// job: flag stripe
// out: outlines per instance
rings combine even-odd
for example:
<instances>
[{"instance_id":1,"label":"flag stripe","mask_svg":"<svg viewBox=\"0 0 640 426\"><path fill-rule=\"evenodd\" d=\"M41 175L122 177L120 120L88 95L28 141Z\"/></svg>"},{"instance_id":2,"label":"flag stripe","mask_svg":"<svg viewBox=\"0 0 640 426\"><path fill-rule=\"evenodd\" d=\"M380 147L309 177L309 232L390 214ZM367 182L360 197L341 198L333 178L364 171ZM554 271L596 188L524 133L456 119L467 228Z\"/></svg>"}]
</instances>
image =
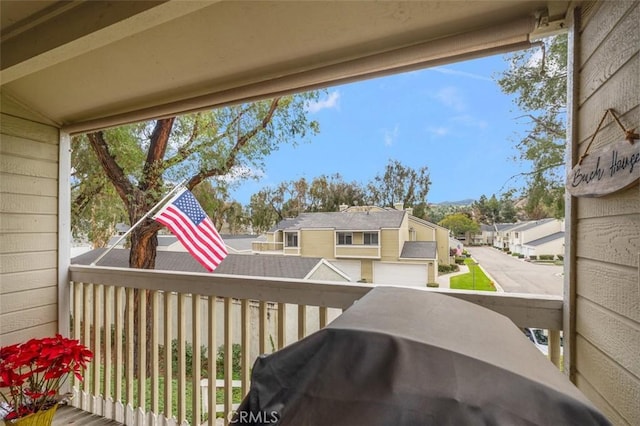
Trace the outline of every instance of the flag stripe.
<instances>
[{"instance_id":1,"label":"flag stripe","mask_svg":"<svg viewBox=\"0 0 640 426\"><path fill-rule=\"evenodd\" d=\"M194 257L198 261L210 272L216 268L220 261L216 261L207 256L200 248L196 246L189 240L188 236L184 233L179 224L174 223L172 219L157 218L156 220L171 229L174 234L182 242L185 247Z\"/></svg>"},{"instance_id":2,"label":"flag stripe","mask_svg":"<svg viewBox=\"0 0 640 426\"><path fill-rule=\"evenodd\" d=\"M220 249L213 238L207 237L207 235L202 232L204 228L201 226L205 223L206 219L198 226L196 226L189 220L184 220L178 211L171 206L170 205L164 215L174 218L175 223L184 225L183 233L185 233L190 242L205 250L213 250L216 252L210 254L222 260L227 253L225 249Z\"/></svg>"},{"instance_id":3,"label":"flag stripe","mask_svg":"<svg viewBox=\"0 0 640 426\"><path fill-rule=\"evenodd\" d=\"M209 271L213 271L222 261L228 253L225 245L210 219L206 214L192 194L184 188L166 205L154 216L155 220L168 227L197 261Z\"/></svg>"}]
</instances>

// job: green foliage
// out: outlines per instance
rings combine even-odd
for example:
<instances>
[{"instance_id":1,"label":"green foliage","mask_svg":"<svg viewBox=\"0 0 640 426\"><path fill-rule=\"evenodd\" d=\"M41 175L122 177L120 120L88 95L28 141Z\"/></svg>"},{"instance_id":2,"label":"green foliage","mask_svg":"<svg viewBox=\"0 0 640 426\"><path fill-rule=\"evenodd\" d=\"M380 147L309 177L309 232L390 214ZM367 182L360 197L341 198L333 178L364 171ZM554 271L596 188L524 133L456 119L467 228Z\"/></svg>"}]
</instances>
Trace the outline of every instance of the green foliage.
<instances>
[{"instance_id":1,"label":"green foliage","mask_svg":"<svg viewBox=\"0 0 640 426\"><path fill-rule=\"evenodd\" d=\"M241 369L241 360L242 346L239 344L232 344L232 374L234 380L240 379ZM219 346L216 361L216 366L217 370L218 378L223 378L224 371L224 367L225 345Z\"/></svg>"},{"instance_id":2,"label":"green foliage","mask_svg":"<svg viewBox=\"0 0 640 426\"><path fill-rule=\"evenodd\" d=\"M545 40L543 51L539 47L513 53L506 57L511 67L498 77L497 81L504 93L516 96L514 100L519 109L526 114L521 118L527 120L528 130L516 144L520 160L531 165L532 172L528 173L524 193L527 198L526 211L530 219L553 216L564 217L564 156L566 135L567 53L567 35L563 34Z\"/></svg>"},{"instance_id":3,"label":"green foliage","mask_svg":"<svg viewBox=\"0 0 640 426\"><path fill-rule=\"evenodd\" d=\"M537 260L537 256L536 255L532 255L528 257L530 258L529 259L534 261Z\"/></svg>"},{"instance_id":4,"label":"green foliage","mask_svg":"<svg viewBox=\"0 0 640 426\"><path fill-rule=\"evenodd\" d=\"M445 265L439 264L438 267L438 272L441 274L446 274L459 271L459 267L457 264Z\"/></svg>"},{"instance_id":5,"label":"green foliage","mask_svg":"<svg viewBox=\"0 0 640 426\"><path fill-rule=\"evenodd\" d=\"M459 265L463 265L465 262L465 258L463 257L455 257L454 262Z\"/></svg>"},{"instance_id":6,"label":"green foliage","mask_svg":"<svg viewBox=\"0 0 640 426\"><path fill-rule=\"evenodd\" d=\"M557 254L556 256L558 260L563 261L564 257L565 256L561 254Z\"/></svg>"},{"instance_id":7,"label":"green foliage","mask_svg":"<svg viewBox=\"0 0 640 426\"><path fill-rule=\"evenodd\" d=\"M540 255L539 256L539 260L552 260L554 259L554 255L542 254Z\"/></svg>"},{"instance_id":8,"label":"green foliage","mask_svg":"<svg viewBox=\"0 0 640 426\"><path fill-rule=\"evenodd\" d=\"M101 234L110 234L110 228L125 217L131 225L159 201L173 183L187 179L189 187L193 189L209 179L216 180L200 194L210 206L207 211L212 212L217 205L227 206L235 229L242 225L242 209L228 200L225 189L240 181L258 177L264 165L264 159L284 143L296 144L319 131L319 124L308 117L308 103L317 99L320 93L316 91L243 104L172 118L129 125L78 136L73 139L72 165L73 229L75 235L88 234L89 229L100 228ZM153 267L155 244L151 244L152 250L135 250L147 241L153 240L160 226L150 220L141 224L138 231L132 234L132 253L136 252L137 264L133 267ZM88 235L97 245L102 238ZM218 224L225 218L217 217Z\"/></svg>"},{"instance_id":9,"label":"green foliage","mask_svg":"<svg viewBox=\"0 0 640 426\"><path fill-rule=\"evenodd\" d=\"M437 224L441 226L450 230L454 235L464 234L468 232L476 232L480 231L480 227L477 222L473 221L470 217L462 213L455 213L447 216Z\"/></svg>"},{"instance_id":10,"label":"green foliage","mask_svg":"<svg viewBox=\"0 0 640 426\"><path fill-rule=\"evenodd\" d=\"M424 166L416 170L403 164L396 160L390 160L386 166L384 173L376 175L367 185L369 202L372 204L384 207L393 207L395 203L403 203L403 207L411 207L417 204L425 203L431 183L429 174L428 167Z\"/></svg>"},{"instance_id":11,"label":"green foliage","mask_svg":"<svg viewBox=\"0 0 640 426\"><path fill-rule=\"evenodd\" d=\"M439 283L431 282L429 283L428 283L425 285L429 288L437 288L439 287Z\"/></svg>"}]
</instances>

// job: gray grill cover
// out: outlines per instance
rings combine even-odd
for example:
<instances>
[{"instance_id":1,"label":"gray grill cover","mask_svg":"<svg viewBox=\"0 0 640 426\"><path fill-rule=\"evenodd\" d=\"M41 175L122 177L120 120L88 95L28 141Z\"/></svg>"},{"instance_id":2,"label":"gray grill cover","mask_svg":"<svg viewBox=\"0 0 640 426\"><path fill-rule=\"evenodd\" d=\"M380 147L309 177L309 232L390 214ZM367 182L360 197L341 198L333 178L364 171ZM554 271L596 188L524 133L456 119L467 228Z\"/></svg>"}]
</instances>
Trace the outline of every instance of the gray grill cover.
<instances>
[{"instance_id":1,"label":"gray grill cover","mask_svg":"<svg viewBox=\"0 0 640 426\"><path fill-rule=\"evenodd\" d=\"M259 358L254 366L250 391L237 411L236 424L273 425L277 417L279 425L324 425L335 426L382 425L604 425L609 423L570 381L549 362L508 318L482 307L441 294L413 289L376 287L326 328L271 355Z\"/></svg>"}]
</instances>

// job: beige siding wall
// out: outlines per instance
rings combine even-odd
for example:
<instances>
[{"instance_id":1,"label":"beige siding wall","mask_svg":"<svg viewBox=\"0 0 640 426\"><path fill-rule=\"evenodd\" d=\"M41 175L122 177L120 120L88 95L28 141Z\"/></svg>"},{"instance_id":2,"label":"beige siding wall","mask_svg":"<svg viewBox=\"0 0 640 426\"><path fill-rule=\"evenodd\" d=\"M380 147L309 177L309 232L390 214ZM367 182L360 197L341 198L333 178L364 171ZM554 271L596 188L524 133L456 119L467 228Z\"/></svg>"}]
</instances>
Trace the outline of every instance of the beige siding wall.
<instances>
[{"instance_id":1,"label":"beige siding wall","mask_svg":"<svg viewBox=\"0 0 640 426\"><path fill-rule=\"evenodd\" d=\"M575 303L572 307L575 315L574 378L580 389L616 424L640 425L640 281L639 273L640 251L640 188L637 184L628 190L600 198L586 198L572 199L574 219L571 227L576 237L575 254ZM640 32L637 25L640 20L640 6L638 1L599 2L593 9L584 8L577 36L576 55L577 112L573 132L574 156L583 152L606 108L613 108L627 128L640 128ZM609 119L608 124L596 137L592 150L609 143L623 139L622 131Z\"/></svg>"},{"instance_id":2,"label":"beige siding wall","mask_svg":"<svg viewBox=\"0 0 640 426\"><path fill-rule=\"evenodd\" d=\"M381 249L381 261L393 261L398 260L400 252L400 242L399 233L397 229L385 229L381 231L380 239Z\"/></svg>"},{"instance_id":3,"label":"beige siding wall","mask_svg":"<svg viewBox=\"0 0 640 426\"><path fill-rule=\"evenodd\" d=\"M313 280L336 281L349 281L343 276L328 266L323 264L315 270L307 279Z\"/></svg>"},{"instance_id":4,"label":"beige siding wall","mask_svg":"<svg viewBox=\"0 0 640 426\"><path fill-rule=\"evenodd\" d=\"M365 279L367 283L372 283L373 281L373 261L371 260L362 260L361 267L361 271L362 279Z\"/></svg>"},{"instance_id":5,"label":"beige siding wall","mask_svg":"<svg viewBox=\"0 0 640 426\"><path fill-rule=\"evenodd\" d=\"M57 330L57 300L58 152L59 133L57 128L36 122L31 119L17 117L26 115L3 97L2 102L0 140L0 346L19 342L31 338L54 334Z\"/></svg>"},{"instance_id":6,"label":"beige siding wall","mask_svg":"<svg viewBox=\"0 0 640 426\"><path fill-rule=\"evenodd\" d=\"M302 230L300 232L301 256L310 257L319 257L327 259L334 259L334 230Z\"/></svg>"},{"instance_id":7,"label":"beige siding wall","mask_svg":"<svg viewBox=\"0 0 640 426\"><path fill-rule=\"evenodd\" d=\"M436 233L437 243L438 263L447 265L451 263L449 253L449 230L442 228L437 228Z\"/></svg>"}]
</instances>

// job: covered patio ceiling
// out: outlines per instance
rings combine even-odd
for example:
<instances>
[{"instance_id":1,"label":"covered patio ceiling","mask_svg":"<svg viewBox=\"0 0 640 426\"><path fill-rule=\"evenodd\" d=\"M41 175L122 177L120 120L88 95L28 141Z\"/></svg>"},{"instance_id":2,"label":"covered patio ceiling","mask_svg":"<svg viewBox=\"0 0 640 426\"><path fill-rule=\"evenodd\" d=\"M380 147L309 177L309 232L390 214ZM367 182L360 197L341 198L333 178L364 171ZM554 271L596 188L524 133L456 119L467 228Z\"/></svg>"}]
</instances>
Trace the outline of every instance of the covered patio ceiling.
<instances>
[{"instance_id":1,"label":"covered patio ceiling","mask_svg":"<svg viewBox=\"0 0 640 426\"><path fill-rule=\"evenodd\" d=\"M4 98L38 114L43 121L57 125L72 134L139 120L165 116L420 68L526 47L530 42L530 36L554 31L561 25L570 2L550 0L494 1L220 1L23 1L1 0L0 82Z\"/></svg>"}]
</instances>

